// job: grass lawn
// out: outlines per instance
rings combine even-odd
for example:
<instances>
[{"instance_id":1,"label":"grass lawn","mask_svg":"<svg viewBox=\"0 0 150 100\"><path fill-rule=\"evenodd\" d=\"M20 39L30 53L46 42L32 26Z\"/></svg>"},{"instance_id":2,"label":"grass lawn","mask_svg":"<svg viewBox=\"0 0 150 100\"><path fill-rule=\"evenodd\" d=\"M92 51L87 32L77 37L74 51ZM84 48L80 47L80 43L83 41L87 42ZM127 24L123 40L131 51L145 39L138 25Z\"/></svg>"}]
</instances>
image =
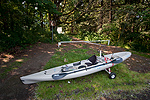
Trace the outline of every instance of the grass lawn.
<instances>
[{"instance_id":1,"label":"grass lawn","mask_svg":"<svg viewBox=\"0 0 150 100\"><path fill-rule=\"evenodd\" d=\"M112 93L115 91L132 91L136 92L139 90L141 90L146 88L150 85L148 83L150 80L150 73L140 73L129 70L127 66L125 64L121 63L111 68L112 72L116 73L117 77L114 79L109 79L108 77L108 73L107 73L104 71L102 71L89 75L73 79L63 80L59 81L43 82L38 83L38 85L36 89L36 98L39 99L43 100L56 99L61 99L63 100L67 98L68 99L85 99L83 100L90 99L98 99L101 97L106 96L111 97ZM91 49L90 48L82 49L78 49L80 48L70 50L66 52L62 50L59 48L57 52L58 53L55 53L47 64L46 63L45 69L50 69L48 68L56 67L60 65L62 65L89 58L89 57L93 55L91 54L86 53L90 50L91 52ZM120 96L119 95L113 95L113 97L115 96L115 98L120 98ZM96 56L97 55L99 54L95 52L97 51L92 50L94 51ZM126 99L126 96L125 96L121 99ZM64 59L66 59L66 62L64 62ZM111 96L110 94L111 92Z\"/></svg>"}]
</instances>

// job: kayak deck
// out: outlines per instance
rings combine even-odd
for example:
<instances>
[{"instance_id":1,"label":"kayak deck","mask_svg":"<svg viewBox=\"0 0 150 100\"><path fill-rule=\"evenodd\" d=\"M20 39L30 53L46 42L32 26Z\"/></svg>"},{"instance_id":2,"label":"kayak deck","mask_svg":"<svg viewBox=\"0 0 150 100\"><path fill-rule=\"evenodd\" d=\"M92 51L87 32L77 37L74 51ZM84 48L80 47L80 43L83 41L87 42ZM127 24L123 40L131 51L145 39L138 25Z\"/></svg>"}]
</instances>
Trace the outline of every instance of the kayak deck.
<instances>
[{"instance_id":1,"label":"kayak deck","mask_svg":"<svg viewBox=\"0 0 150 100\"><path fill-rule=\"evenodd\" d=\"M106 55L103 57L96 56L94 55L88 59L64 65L53 68L39 72L29 75L20 77L20 78L24 84L30 84L42 81L46 81L61 80L74 78L83 76L94 73L99 71L104 70L113 66L119 63L120 63L125 60L132 55L131 54L130 52L120 52L118 53L110 54Z\"/></svg>"}]
</instances>

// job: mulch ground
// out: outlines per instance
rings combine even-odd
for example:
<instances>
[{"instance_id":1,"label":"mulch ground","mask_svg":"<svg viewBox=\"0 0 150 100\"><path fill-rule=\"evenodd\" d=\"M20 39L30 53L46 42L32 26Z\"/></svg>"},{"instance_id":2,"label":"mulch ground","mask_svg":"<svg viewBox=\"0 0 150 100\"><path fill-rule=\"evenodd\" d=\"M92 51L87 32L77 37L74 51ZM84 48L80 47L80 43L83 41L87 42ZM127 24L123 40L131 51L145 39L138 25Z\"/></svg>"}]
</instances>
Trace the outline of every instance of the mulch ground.
<instances>
[{"instance_id":1,"label":"mulch ground","mask_svg":"<svg viewBox=\"0 0 150 100\"><path fill-rule=\"evenodd\" d=\"M12 62L23 59L27 59L20 65L22 66L17 66L16 65L17 69L15 69L10 72L9 73L6 78L0 79L0 99L3 100L22 100L33 99L34 97L34 88L36 85L37 84L26 85L22 84L22 83L20 80L20 76L22 76L37 72L42 70L45 65L56 51L57 48L58 50L57 44L39 43L36 44L31 46L23 50L18 49L13 52L9 54L8 53L8 52L0 54L0 67L8 67ZM128 67L131 70L136 71L140 73L149 73L150 71L150 59L145 57L139 56L135 54L132 54L132 56L124 62ZM113 46L102 46L101 49L104 53L112 53L116 52L125 51L125 49ZM83 48L81 46L76 43L72 43L68 44L62 44L64 49L66 47L72 47L67 49L79 48ZM90 48L97 49L98 51L99 47L100 46L90 44L85 44ZM150 91L146 92L149 97L150 95ZM84 44L86 43L82 43L80 44ZM2 72L1 68L0 71L1 72Z\"/></svg>"}]
</instances>

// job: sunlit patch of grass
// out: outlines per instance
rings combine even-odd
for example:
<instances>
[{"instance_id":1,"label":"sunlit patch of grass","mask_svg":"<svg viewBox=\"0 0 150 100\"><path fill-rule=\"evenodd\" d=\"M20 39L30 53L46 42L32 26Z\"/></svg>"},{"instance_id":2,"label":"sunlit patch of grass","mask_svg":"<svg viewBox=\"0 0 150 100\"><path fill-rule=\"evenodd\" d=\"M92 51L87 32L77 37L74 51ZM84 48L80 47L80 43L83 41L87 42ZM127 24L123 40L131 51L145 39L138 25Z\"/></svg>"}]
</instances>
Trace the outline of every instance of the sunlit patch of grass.
<instances>
[{"instance_id":1,"label":"sunlit patch of grass","mask_svg":"<svg viewBox=\"0 0 150 100\"><path fill-rule=\"evenodd\" d=\"M39 99L66 99L64 98L71 99L95 99L100 97L104 95L109 95L111 92L120 90L121 91L132 91L132 90L136 91L142 89L147 86L148 86L148 81L150 81L150 73L143 74L129 70L125 64L121 63L111 68L112 72L115 72L117 76L115 79L110 79L108 78L108 74L104 71L102 71L85 76L73 79L64 80L58 81L46 82L42 82L38 83L38 86L36 92L37 95L35 96ZM87 51L91 49L72 49L74 50L70 50L66 53L59 52L55 53L45 67L45 69L46 69L69 63L77 61L84 59L86 59L92 55L86 53ZM64 58L68 59L67 60L67 62L64 62ZM69 81L70 83L67 82Z\"/></svg>"},{"instance_id":2,"label":"sunlit patch of grass","mask_svg":"<svg viewBox=\"0 0 150 100\"><path fill-rule=\"evenodd\" d=\"M125 49L129 49L131 48L127 45L125 45L124 47Z\"/></svg>"}]
</instances>

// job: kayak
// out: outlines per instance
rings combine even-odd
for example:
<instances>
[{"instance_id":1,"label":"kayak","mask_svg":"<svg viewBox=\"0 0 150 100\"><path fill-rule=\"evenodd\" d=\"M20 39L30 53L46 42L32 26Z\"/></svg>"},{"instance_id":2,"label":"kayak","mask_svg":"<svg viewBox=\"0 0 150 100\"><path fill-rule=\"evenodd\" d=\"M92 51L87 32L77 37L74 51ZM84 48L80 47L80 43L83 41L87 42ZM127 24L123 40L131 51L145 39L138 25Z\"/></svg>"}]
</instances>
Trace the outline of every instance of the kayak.
<instances>
[{"instance_id":1,"label":"kayak","mask_svg":"<svg viewBox=\"0 0 150 100\"><path fill-rule=\"evenodd\" d=\"M116 74L111 72L110 68L122 62L131 56L131 52L119 52L117 53L109 54L102 56L96 56L94 55L89 58L85 60L79 61L72 63L64 65L59 66L54 68L49 69L39 72L25 76L20 77L21 81L25 84L31 84L43 81L49 81L62 80L75 78L87 75L100 71L104 70L109 73L110 76L109 77L110 79L114 79L116 76Z\"/></svg>"}]
</instances>

